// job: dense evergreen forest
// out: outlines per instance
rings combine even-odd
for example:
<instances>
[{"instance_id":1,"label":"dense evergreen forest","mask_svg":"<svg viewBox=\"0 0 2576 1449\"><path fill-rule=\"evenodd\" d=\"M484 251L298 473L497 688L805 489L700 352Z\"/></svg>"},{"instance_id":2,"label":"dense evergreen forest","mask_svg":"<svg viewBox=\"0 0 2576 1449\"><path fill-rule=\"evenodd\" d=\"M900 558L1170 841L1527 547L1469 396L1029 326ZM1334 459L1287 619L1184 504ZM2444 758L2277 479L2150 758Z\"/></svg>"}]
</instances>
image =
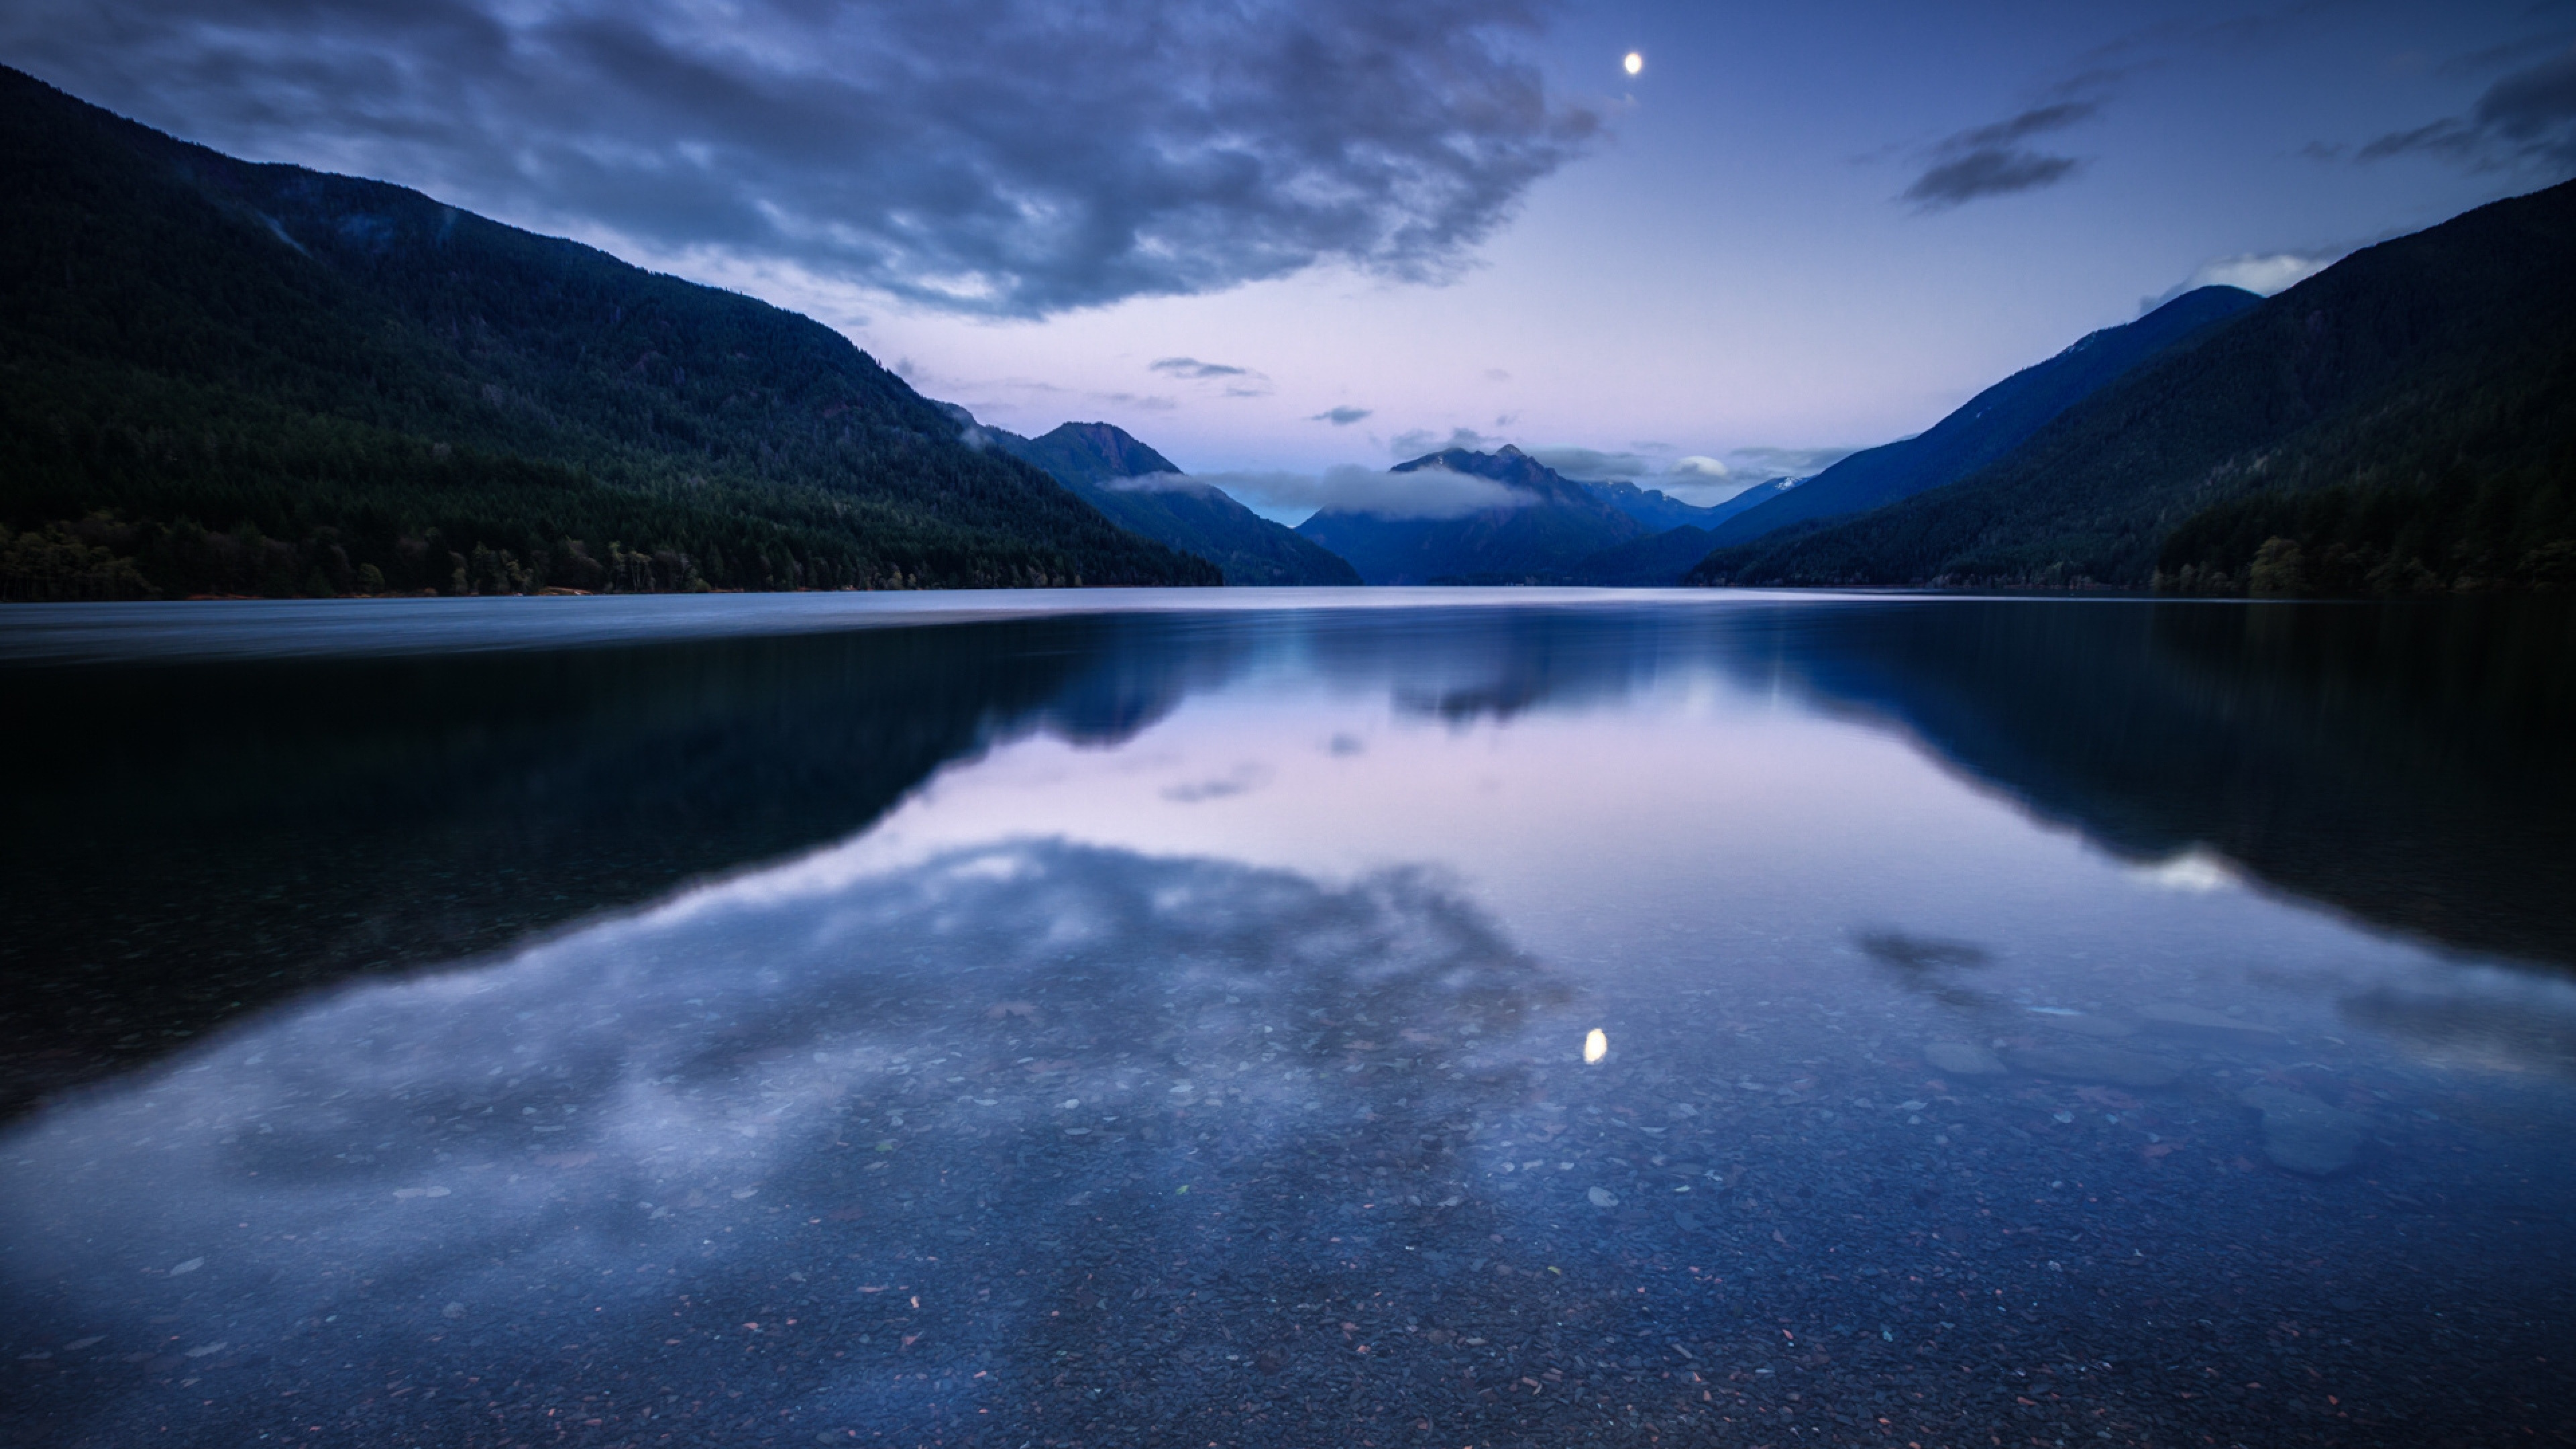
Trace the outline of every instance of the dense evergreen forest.
<instances>
[{"instance_id":1,"label":"dense evergreen forest","mask_svg":"<svg viewBox=\"0 0 2576 1449\"><path fill-rule=\"evenodd\" d=\"M955 422L828 327L748 298L636 269L593 249L499 225L390 185L238 160L152 132L0 67L0 483L0 598L30 599L378 593L1215 584L1215 566L1127 533L1033 466L961 443Z\"/></svg>"},{"instance_id":2,"label":"dense evergreen forest","mask_svg":"<svg viewBox=\"0 0 2576 1449\"><path fill-rule=\"evenodd\" d=\"M2009 455L1965 479L1854 518L1812 523L1709 555L1690 575L1695 583L2153 587L2186 593L2383 595L2576 585L2576 266L2576 182L2475 210L2433 229L2367 249L2149 362L2067 410Z\"/></svg>"}]
</instances>

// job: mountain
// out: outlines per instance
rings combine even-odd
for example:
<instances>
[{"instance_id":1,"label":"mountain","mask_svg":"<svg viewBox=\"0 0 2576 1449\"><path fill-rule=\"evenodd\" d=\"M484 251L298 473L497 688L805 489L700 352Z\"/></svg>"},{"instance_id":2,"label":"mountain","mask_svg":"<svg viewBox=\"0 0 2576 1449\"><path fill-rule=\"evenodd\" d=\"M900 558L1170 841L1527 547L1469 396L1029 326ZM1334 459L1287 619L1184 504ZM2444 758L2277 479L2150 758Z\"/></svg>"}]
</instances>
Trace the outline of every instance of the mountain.
<instances>
[{"instance_id":1,"label":"mountain","mask_svg":"<svg viewBox=\"0 0 2576 1449\"><path fill-rule=\"evenodd\" d=\"M1774 478L1715 505L1701 508L1672 501L1672 510L1687 510L1677 516L1699 515L1697 522L1684 522L1652 535L1605 548L1576 562L1564 571L1564 583L1612 587L1668 587L1676 585L1713 547L1713 529L1729 519L1770 501L1805 481L1791 478ZM1651 526L1653 516L1676 516L1669 510L1627 509L1631 516ZM1666 499L1660 492L1648 492L1646 499ZM1607 486L1633 488L1624 484Z\"/></svg>"},{"instance_id":2,"label":"mountain","mask_svg":"<svg viewBox=\"0 0 2576 1449\"><path fill-rule=\"evenodd\" d=\"M2058 416L2011 453L1961 482L1860 516L1713 552L1691 574L1694 582L2164 587L2196 592L2381 593L2576 584L2576 320L2576 182L2476 209L2437 227L2358 252L2304 282L2154 357Z\"/></svg>"},{"instance_id":3,"label":"mountain","mask_svg":"<svg viewBox=\"0 0 2576 1449\"><path fill-rule=\"evenodd\" d=\"M1725 506L1703 507L1686 503L1658 490L1642 489L1632 481L1599 481L1577 480L1587 491L1651 531L1663 531L1682 526L1709 528Z\"/></svg>"},{"instance_id":4,"label":"mountain","mask_svg":"<svg viewBox=\"0 0 2576 1449\"><path fill-rule=\"evenodd\" d=\"M1852 454L1819 473L1804 486L1749 510L1714 531L1713 547L1725 547L1749 542L1795 523L1860 513L1958 480L2006 454L2063 411L2161 351L2259 303L2257 295L2234 287L2210 286L2187 292L2135 321L2091 333L2053 357L1994 384L1920 435Z\"/></svg>"},{"instance_id":5,"label":"mountain","mask_svg":"<svg viewBox=\"0 0 2576 1449\"><path fill-rule=\"evenodd\" d=\"M1711 550L1711 531L1705 528L1685 525L1599 550L1565 568L1562 581L1569 584L1608 587L1668 587L1676 585Z\"/></svg>"},{"instance_id":6,"label":"mountain","mask_svg":"<svg viewBox=\"0 0 2576 1449\"><path fill-rule=\"evenodd\" d=\"M1261 517L1215 486L1189 479L1162 455L1112 424L1067 422L1035 440L990 427L981 430L1006 452L1041 469L1127 530L1219 566L1227 584L1236 586L1359 585L1360 577L1344 560L1281 524ZM1132 487L1110 486L1129 479L1154 479L1153 483Z\"/></svg>"},{"instance_id":7,"label":"mountain","mask_svg":"<svg viewBox=\"0 0 2576 1449\"><path fill-rule=\"evenodd\" d=\"M1780 496L1812 480L1813 474L1806 477L1777 477L1756 485L1710 508L1711 518L1700 523L1701 527L1713 529L1727 520L1768 503Z\"/></svg>"},{"instance_id":8,"label":"mountain","mask_svg":"<svg viewBox=\"0 0 2576 1449\"><path fill-rule=\"evenodd\" d=\"M964 444L946 415L829 328L751 299L640 270L590 248L502 226L397 186L236 159L156 133L0 67L0 598L590 589L595 590L1217 583L1213 566L1126 533L1036 468Z\"/></svg>"},{"instance_id":9,"label":"mountain","mask_svg":"<svg viewBox=\"0 0 2576 1449\"><path fill-rule=\"evenodd\" d=\"M1558 582L1567 568L1601 549L1639 537L1649 530L1584 484L1566 478L1508 445L1493 454L1454 448L1397 465L1398 474L1435 468L1492 479L1511 489L1516 501L1452 519L1393 518L1350 510L1321 511L1298 526L1297 532L1348 560L1369 584Z\"/></svg>"}]
</instances>

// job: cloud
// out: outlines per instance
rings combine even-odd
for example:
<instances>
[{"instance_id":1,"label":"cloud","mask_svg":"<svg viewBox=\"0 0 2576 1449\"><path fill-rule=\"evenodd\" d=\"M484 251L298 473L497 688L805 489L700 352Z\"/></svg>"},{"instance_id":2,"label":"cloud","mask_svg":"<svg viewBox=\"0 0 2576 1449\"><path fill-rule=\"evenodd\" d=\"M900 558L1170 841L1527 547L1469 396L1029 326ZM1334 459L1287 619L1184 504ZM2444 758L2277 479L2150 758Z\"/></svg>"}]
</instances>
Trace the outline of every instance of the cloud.
<instances>
[{"instance_id":1,"label":"cloud","mask_svg":"<svg viewBox=\"0 0 2576 1449\"><path fill-rule=\"evenodd\" d=\"M1781 477L1809 477L1824 470L1857 450L1846 448L1787 448L1763 446L1730 449L1726 456L1731 469L1754 472L1762 478Z\"/></svg>"},{"instance_id":2,"label":"cloud","mask_svg":"<svg viewBox=\"0 0 2576 1449\"><path fill-rule=\"evenodd\" d=\"M1587 149L1600 117L1552 93L1530 53L1546 0L1257 0L1216 8L1181 0L1073 7L1040 0L893 0L862 6L752 0L712 7L683 0L24 0L0 13L0 54L89 99L239 153L388 178L524 225L561 230L719 269L779 267L960 313L1031 318L1143 296L1200 294L1333 262L1408 282L1446 279L1512 214L1529 186Z\"/></svg>"},{"instance_id":3,"label":"cloud","mask_svg":"<svg viewBox=\"0 0 2576 1449\"><path fill-rule=\"evenodd\" d=\"M2313 250L2239 254L2207 260L2187 279L2158 296L2142 298L2139 312L2143 315L2188 292L2212 285L2234 286L2266 297L2284 291L2336 262L2349 253L2350 248L2338 247Z\"/></svg>"},{"instance_id":4,"label":"cloud","mask_svg":"<svg viewBox=\"0 0 2576 1449\"><path fill-rule=\"evenodd\" d=\"M2576 46L2557 56L2501 78L2481 98L2473 111L2476 123L2516 144L2542 147L2562 160L2576 154L2576 137L2570 134L2571 122L2576 122Z\"/></svg>"},{"instance_id":5,"label":"cloud","mask_svg":"<svg viewBox=\"0 0 2576 1449\"><path fill-rule=\"evenodd\" d=\"M1932 163L1899 197L1924 211L1943 210L1980 199L2045 188L2069 177L2083 164L2075 158L2045 153L2020 144L2033 137L2059 131L2093 117L2101 107L2095 100L2067 100L2029 109L2007 120L1957 133L1931 148Z\"/></svg>"},{"instance_id":6,"label":"cloud","mask_svg":"<svg viewBox=\"0 0 2576 1449\"><path fill-rule=\"evenodd\" d=\"M1530 458L1574 480L1597 482L1628 481L1697 506L1712 506L1774 477L1810 477L1855 451L1847 448L1785 448L1757 446L1728 450L1722 457L1699 454L1678 456L1670 444L1642 442L1625 449L1604 449L1570 445L1519 445ZM1452 449L1493 452L1514 439L1460 427L1443 437L1428 429L1409 430L1390 439L1391 453L1401 461Z\"/></svg>"},{"instance_id":7,"label":"cloud","mask_svg":"<svg viewBox=\"0 0 2576 1449\"><path fill-rule=\"evenodd\" d=\"M2386 134L2360 147L2354 154L2357 161L2372 162L2412 152L2432 152L2444 154L2455 160L2475 162L2478 138L2476 131L2456 118L2446 118L2406 131ZM2340 156L2342 147L2320 145L2312 146L2309 153L2322 158Z\"/></svg>"},{"instance_id":8,"label":"cloud","mask_svg":"<svg viewBox=\"0 0 2576 1449\"><path fill-rule=\"evenodd\" d=\"M2081 165L2076 159L2022 151L1982 150L1927 170L1902 196L1925 210L1944 209L1983 197L2007 195L2047 187L2071 175Z\"/></svg>"},{"instance_id":9,"label":"cloud","mask_svg":"<svg viewBox=\"0 0 2576 1449\"><path fill-rule=\"evenodd\" d=\"M1453 519L1497 508L1515 508L1532 501L1533 496L1497 481L1433 466L1397 474L1354 465L1340 465L1316 473L1252 470L1192 475L1192 482L1217 486L1253 508L1285 513L1301 509L1365 513L1384 518Z\"/></svg>"},{"instance_id":10,"label":"cloud","mask_svg":"<svg viewBox=\"0 0 2576 1449\"><path fill-rule=\"evenodd\" d=\"M1540 447L1526 450L1534 460L1570 478L1593 481L1629 480L1656 471L1652 460L1632 451L1606 451L1580 447Z\"/></svg>"},{"instance_id":11,"label":"cloud","mask_svg":"<svg viewBox=\"0 0 2576 1449\"><path fill-rule=\"evenodd\" d=\"M2443 118L2408 130L2385 134L2352 152L2356 162L2366 164L2413 154L2430 155L2475 172L2527 167L2553 173L2576 171L2576 46L2498 79L2482 94L2467 116ZM2309 153L2324 158L2339 155L2342 148L2319 144Z\"/></svg>"},{"instance_id":12,"label":"cloud","mask_svg":"<svg viewBox=\"0 0 2576 1449\"><path fill-rule=\"evenodd\" d=\"M1321 413L1311 416L1306 420L1327 422L1337 427L1345 427L1366 419L1374 412L1370 409L1344 405L1331 408Z\"/></svg>"},{"instance_id":13,"label":"cloud","mask_svg":"<svg viewBox=\"0 0 2576 1449\"><path fill-rule=\"evenodd\" d=\"M1159 359L1149 364L1149 370L1181 378L1196 380L1231 377L1252 377L1260 375L1246 368L1230 365L1204 362L1184 356Z\"/></svg>"},{"instance_id":14,"label":"cloud","mask_svg":"<svg viewBox=\"0 0 2576 1449\"><path fill-rule=\"evenodd\" d=\"M1401 461L1449 450L1493 451L1508 440L1458 426L1452 429L1444 440L1432 430L1416 429L1397 434L1389 442L1391 454Z\"/></svg>"},{"instance_id":15,"label":"cloud","mask_svg":"<svg viewBox=\"0 0 2576 1449\"><path fill-rule=\"evenodd\" d=\"M1253 369L1226 364L1206 362L1186 356L1161 358L1148 365L1148 370L1184 380L1207 381L1228 381L1221 394L1229 398L1253 398L1270 396L1275 389L1268 376Z\"/></svg>"},{"instance_id":16,"label":"cloud","mask_svg":"<svg viewBox=\"0 0 2576 1449\"><path fill-rule=\"evenodd\" d=\"M112 1347L197 1344L210 1370L246 1359L347 1395L352 1345L418 1344L425 1322L499 1365L530 1354L511 1334L543 1324L528 1308L587 1281L579 1341L605 1363L655 1361L658 1384L713 1403L745 1381L737 1357L665 1348L683 1292L728 1305L778 1302L775 1284L807 1279L806 1330L849 1355L818 1360L794 1397L915 1443L954 1432L954 1409L890 1382L903 1357L868 1298L945 1223L979 1241L958 1249L1028 1298L978 1307L961 1344L1040 1343L1077 1292L1129 1302L1162 1264L1208 1251L1208 1202L1262 1201L1280 1166L1340 1153L1402 1164L1367 1181L1428 1200L1485 1170L1474 1153L1424 1153L1423 1143L1462 1143L1536 1094L1532 1067L1561 1053L1570 990L1472 902L1424 872L1382 871L1342 884L1217 859L1157 857L1045 842L978 847L875 872L832 852L689 894L652 912L593 924L484 965L324 993L229 1029L187 1054L11 1124L0 1191L1 1279L17 1343L108 1335ZM104 1373L59 1375L44 1403L63 1440L140 1443L168 1412ZM1260 1243L1261 1269L1283 1283L1327 1280L1353 1249L1302 1232ZM1438 1043L1455 1072L1345 1071L1362 1036ZM1123 1139L1076 1175L1030 1168L1026 1143L1065 1141ZM1097 1240L1101 1213L1116 1212L1120 1276L1055 1244ZM1220 1381L1172 1410L1193 1416L1240 1400L1241 1381ZM1236 1150L1199 1152L1189 1135L1214 1120ZM1038 1031L1057 1057L1033 1068L1013 1044ZM1270 1048L1218 1078L1250 1034ZM1118 1190L1129 1172L1149 1173L1158 1191ZM782 1230L829 1214L830 1234ZM899 1166L862 1179L856 1156Z\"/></svg>"},{"instance_id":17,"label":"cloud","mask_svg":"<svg viewBox=\"0 0 2576 1449\"><path fill-rule=\"evenodd\" d=\"M1638 486L1660 491L1684 503L1705 507L1721 503L1778 477L1810 477L1848 455L1851 450L1835 448L1790 449L1757 446L1730 450L1723 458L1699 454L1672 457L1649 472L1631 475Z\"/></svg>"},{"instance_id":18,"label":"cloud","mask_svg":"<svg viewBox=\"0 0 2576 1449\"><path fill-rule=\"evenodd\" d=\"M1238 796L1258 789L1270 783L1273 771L1259 762L1244 762L1222 776L1170 786L1160 792L1164 799L1183 804L1192 804Z\"/></svg>"},{"instance_id":19,"label":"cloud","mask_svg":"<svg viewBox=\"0 0 2576 1449\"><path fill-rule=\"evenodd\" d=\"M1214 486L1203 478L1174 471L1109 479L1103 486L1113 491L1204 495L1215 491Z\"/></svg>"}]
</instances>

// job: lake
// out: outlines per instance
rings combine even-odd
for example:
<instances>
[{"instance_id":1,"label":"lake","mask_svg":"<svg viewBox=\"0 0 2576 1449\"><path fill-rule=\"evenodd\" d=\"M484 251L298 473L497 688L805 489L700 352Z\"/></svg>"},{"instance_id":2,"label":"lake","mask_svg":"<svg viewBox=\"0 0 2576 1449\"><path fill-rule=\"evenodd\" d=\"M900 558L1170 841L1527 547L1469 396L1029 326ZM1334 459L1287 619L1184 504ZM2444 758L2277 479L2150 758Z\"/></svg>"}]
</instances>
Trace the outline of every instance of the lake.
<instances>
[{"instance_id":1,"label":"lake","mask_svg":"<svg viewBox=\"0 0 2576 1449\"><path fill-rule=\"evenodd\" d=\"M31 1444L1651 1445L2483 1444L2564 1442L2575 1419L2576 611L2552 599L2376 605L1448 590L20 606L0 618L0 709L11 736L0 1045L1 1438Z\"/></svg>"}]
</instances>

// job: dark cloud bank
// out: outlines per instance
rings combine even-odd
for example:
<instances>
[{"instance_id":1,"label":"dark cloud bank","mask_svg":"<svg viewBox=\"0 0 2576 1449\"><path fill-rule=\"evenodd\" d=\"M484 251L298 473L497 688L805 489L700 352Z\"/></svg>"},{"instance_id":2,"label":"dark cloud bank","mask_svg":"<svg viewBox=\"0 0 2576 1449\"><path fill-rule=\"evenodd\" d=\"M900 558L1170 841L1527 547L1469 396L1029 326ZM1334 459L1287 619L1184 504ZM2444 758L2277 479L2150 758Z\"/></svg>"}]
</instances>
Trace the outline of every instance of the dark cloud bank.
<instances>
[{"instance_id":1,"label":"dark cloud bank","mask_svg":"<svg viewBox=\"0 0 2576 1449\"><path fill-rule=\"evenodd\" d=\"M789 263L948 309L1030 317L1138 296L1200 293L1336 260L1402 279L1439 279L1508 216L1526 188L1577 153L1597 131L1597 117L1550 95L1526 53L1545 0L1255 0L1219 8L1167 0L1104 8L1021 0L906 0L848 6L762 0L711 10L666 0L529 7L488 0L33 0L0 13L0 55L77 94L221 148L391 178L527 224L610 231L672 254L705 247L757 263Z\"/></svg>"},{"instance_id":2,"label":"dark cloud bank","mask_svg":"<svg viewBox=\"0 0 2576 1449\"><path fill-rule=\"evenodd\" d=\"M2368 163L2414 153L2430 154L2483 171L2515 165L2536 165L2560 172L2576 170L2576 46L2502 77L2486 90L2465 117L2447 117L2411 130L2385 135L2359 148L2354 157ZM2312 149L2331 156L2337 148L2322 147Z\"/></svg>"}]
</instances>

